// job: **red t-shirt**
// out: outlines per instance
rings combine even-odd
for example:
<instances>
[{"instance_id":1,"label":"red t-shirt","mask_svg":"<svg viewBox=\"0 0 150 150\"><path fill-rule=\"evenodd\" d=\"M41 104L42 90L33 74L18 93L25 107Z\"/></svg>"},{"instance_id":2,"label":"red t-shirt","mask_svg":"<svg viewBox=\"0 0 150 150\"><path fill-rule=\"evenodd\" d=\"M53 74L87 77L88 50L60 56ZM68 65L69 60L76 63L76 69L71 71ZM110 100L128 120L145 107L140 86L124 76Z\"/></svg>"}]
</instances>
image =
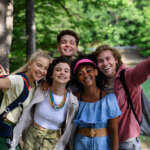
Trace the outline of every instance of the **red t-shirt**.
<instances>
[{"instance_id":1,"label":"red t-shirt","mask_svg":"<svg viewBox=\"0 0 150 150\"><path fill-rule=\"evenodd\" d=\"M150 74L150 56L149 58L143 61L136 65L136 67L132 68L126 68L124 64L120 67L116 75L114 88L115 94L116 94L119 106L122 112L121 116L119 118L119 141L122 142L130 138L134 137L138 137L140 134L140 128L136 119L132 111L128 106L127 100L123 86L119 78L120 78L120 72L122 69L126 69L125 73L125 77L126 83L128 87L132 101L133 104L137 115L140 121L141 117L142 114L141 111L142 111L141 104L141 86L140 86L143 82L147 80L147 79Z\"/></svg>"}]
</instances>

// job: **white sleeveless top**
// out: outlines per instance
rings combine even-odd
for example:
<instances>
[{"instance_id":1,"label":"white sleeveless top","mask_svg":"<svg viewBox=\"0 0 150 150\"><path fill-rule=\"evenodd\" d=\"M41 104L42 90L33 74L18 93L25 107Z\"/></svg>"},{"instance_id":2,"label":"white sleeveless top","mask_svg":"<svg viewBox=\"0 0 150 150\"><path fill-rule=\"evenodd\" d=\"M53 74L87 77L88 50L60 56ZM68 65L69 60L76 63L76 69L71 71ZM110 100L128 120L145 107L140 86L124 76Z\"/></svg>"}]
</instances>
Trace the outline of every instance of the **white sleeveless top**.
<instances>
[{"instance_id":1,"label":"white sleeveless top","mask_svg":"<svg viewBox=\"0 0 150 150\"><path fill-rule=\"evenodd\" d=\"M55 109L51 106L49 98L49 94L45 99L45 100L40 103L36 105L34 116L34 122L35 122L42 127L47 128L45 129L57 130L61 127L66 118L67 108L68 101L69 97L69 93L67 93L66 100L66 101L63 107L59 109ZM53 93L54 99L56 104L58 104L62 101L63 97L64 96L58 96L54 94Z\"/></svg>"}]
</instances>

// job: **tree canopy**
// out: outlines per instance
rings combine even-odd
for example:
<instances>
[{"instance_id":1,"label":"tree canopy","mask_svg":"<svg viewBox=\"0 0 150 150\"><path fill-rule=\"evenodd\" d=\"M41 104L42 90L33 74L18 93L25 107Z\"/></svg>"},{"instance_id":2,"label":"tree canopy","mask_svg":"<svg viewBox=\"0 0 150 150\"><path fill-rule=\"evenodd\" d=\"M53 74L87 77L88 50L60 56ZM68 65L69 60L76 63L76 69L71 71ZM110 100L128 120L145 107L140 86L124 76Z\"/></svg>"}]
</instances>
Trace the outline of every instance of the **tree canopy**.
<instances>
[{"instance_id":1,"label":"tree canopy","mask_svg":"<svg viewBox=\"0 0 150 150\"><path fill-rule=\"evenodd\" d=\"M34 8L35 8L36 39L36 48L50 51L57 55L56 47L57 45L56 37L59 32L64 29L71 29L77 32L80 38L80 44L79 49L87 53L89 48L94 48L98 45L103 44L109 44L113 46L124 46L122 45L138 46L142 50L142 54L146 55L146 56L150 55L150 5L150 1L144 0L139 1L137 0L86 0L70 0L72 1L64 0L46 0L42 1L40 0L36 0ZM25 42L26 44L25 25L25 1L14 1L14 24L13 39L10 57L11 63L17 68L22 64L25 62L26 54L26 49Z\"/></svg>"}]
</instances>

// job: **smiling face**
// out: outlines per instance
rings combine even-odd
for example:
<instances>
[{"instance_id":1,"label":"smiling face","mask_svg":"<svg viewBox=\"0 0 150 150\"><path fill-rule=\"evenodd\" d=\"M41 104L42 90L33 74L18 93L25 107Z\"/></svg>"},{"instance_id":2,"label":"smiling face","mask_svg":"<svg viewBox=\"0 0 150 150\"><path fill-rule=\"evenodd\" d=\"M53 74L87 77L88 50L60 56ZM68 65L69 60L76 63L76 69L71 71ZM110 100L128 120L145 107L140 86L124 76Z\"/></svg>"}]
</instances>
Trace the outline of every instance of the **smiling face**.
<instances>
[{"instance_id":1,"label":"smiling face","mask_svg":"<svg viewBox=\"0 0 150 150\"><path fill-rule=\"evenodd\" d=\"M61 38L58 48L59 53L60 51L61 56L74 56L78 49L77 50L77 45L75 37L71 35L65 35Z\"/></svg>"},{"instance_id":2,"label":"smiling face","mask_svg":"<svg viewBox=\"0 0 150 150\"><path fill-rule=\"evenodd\" d=\"M28 65L28 73L29 73L31 78L33 79L31 80L38 81L45 77L49 66L50 60L47 58L40 56L38 57L34 60L29 62Z\"/></svg>"},{"instance_id":3,"label":"smiling face","mask_svg":"<svg viewBox=\"0 0 150 150\"><path fill-rule=\"evenodd\" d=\"M70 67L67 63L61 62L63 63L58 63L54 68L53 73L51 79L52 77L52 83L56 83L65 84L70 80L70 76L71 72Z\"/></svg>"},{"instance_id":4,"label":"smiling face","mask_svg":"<svg viewBox=\"0 0 150 150\"><path fill-rule=\"evenodd\" d=\"M96 77L98 74L97 69L95 69L92 65L88 64L81 64L77 70L77 77L79 81L83 84L84 88L86 87L90 87L94 85L95 87L96 83Z\"/></svg>"},{"instance_id":5,"label":"smiling face","mask_svg":"<svg viewBox=\"0 0 150 150\"><path fill-rule=\"evenodd\" d=\"M102 52L98 55L97 56L97 63L98 67L103 74L107 77L111 78L115 76L116 72L116 69L118 61L115 59L111 51L109 50L107 50Z\"/></svg>"}]
</instances>

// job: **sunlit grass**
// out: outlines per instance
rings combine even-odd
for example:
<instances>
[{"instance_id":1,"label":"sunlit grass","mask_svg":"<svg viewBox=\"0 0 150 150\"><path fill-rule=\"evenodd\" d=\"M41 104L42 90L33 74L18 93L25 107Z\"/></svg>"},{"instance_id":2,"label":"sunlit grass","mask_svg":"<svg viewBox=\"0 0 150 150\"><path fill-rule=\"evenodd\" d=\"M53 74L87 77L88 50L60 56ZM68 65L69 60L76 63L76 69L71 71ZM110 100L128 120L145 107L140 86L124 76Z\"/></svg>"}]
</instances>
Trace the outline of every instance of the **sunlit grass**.
<instances>
[{"instance_id":1,"label":"sunlit grass","mask_svg":"<svg viewBox=\"0 0 150 150\"><path fill-rule=\"evenodd\" d=\"M145 82L144 83L142 86L147 97L150 99L150 79L149 79Z\"/></svg>"}]
</instances>

